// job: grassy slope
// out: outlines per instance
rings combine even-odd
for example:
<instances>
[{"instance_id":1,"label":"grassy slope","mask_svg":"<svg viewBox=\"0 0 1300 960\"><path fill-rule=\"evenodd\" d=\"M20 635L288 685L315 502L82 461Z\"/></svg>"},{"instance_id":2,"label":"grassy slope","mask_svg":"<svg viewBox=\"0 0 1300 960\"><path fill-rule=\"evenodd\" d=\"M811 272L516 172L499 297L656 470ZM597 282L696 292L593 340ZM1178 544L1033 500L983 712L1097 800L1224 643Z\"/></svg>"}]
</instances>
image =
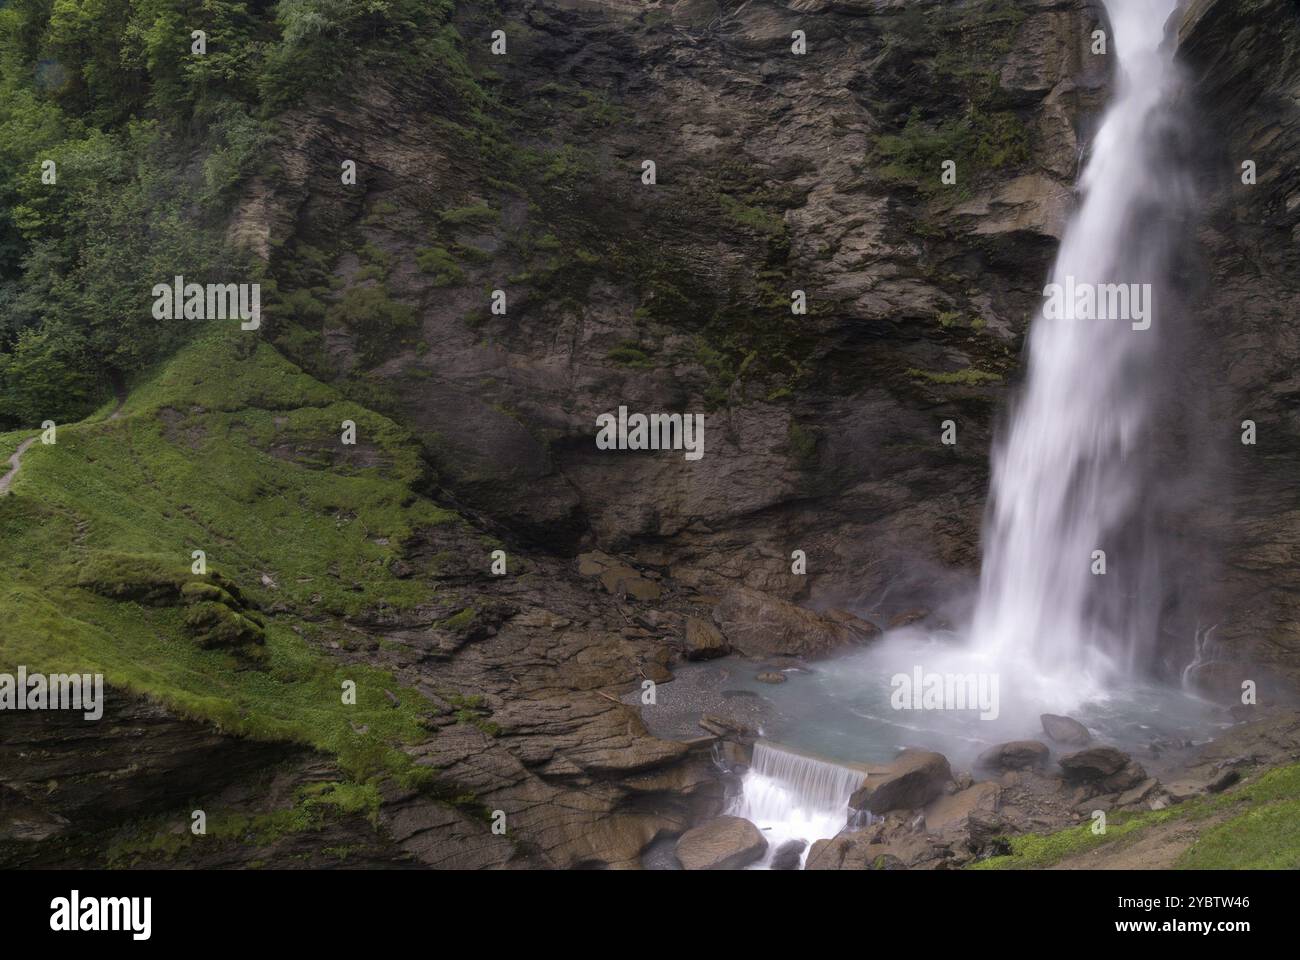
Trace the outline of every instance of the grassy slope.
<instances>
[{"instance_id":1,"label":"grassy slope","mask_svg":"<svg viewBox=\"0 0 1300 960\"><path fill-rule=\"evenodd\" d=\"M0 432L0 476L4 476L10 469L8 460L22 442L40 432L34 429L25 431Z\"/></svg>"},{"instance_id":2,"label":"grassy slope","mask_svg":"<svg viewBox=\"0 0 1300 960\"><path fill-rule=\"evenodd\" d=\"M118 420L98 417L59 428L57 445L31 447L9 494L0 503L0 668L103 673L109 685L149 694L185 715L211 721L224 730L253 737L304 742L336 755L350 775L360 781L386 770L411 773L395 745L427 736L418 714L428 703L408 690L395 708L383 692L399 688L383 672L338 663L308 643L313 621L376 606L407 608L430 597L433 588L417 578L398 580L387 570L405 536L421 526L460 521L411 492L422 468L414 448L392 422L341 398L249 334L212 332L182 352L131 394ZM260 670L226 652L200 649L182 628L183 609L109 600L75 586L78 571L114 565L120 553L188 578L195 549L206 550L210 570L219 571L264 605L286 601L292 611L267 618L265 662ZM370 443L376 465L362 468L330 467L344 418L356 421L360 443ZM266 453L273 440L321 450L319 463L306 465ZM356 706L342 704L342 682L357 683ZM278 582L274 589L262 586L263 572Z\"/></svg>"},{"instance_id":3,"label":"grassy slope","mask_svg":"<svg viewBox=\"0 0 1300 960\"><path fill-rule=\"evenodd\" d=\"M1086 853L1115 845L1137 843L1152 829L1178 820L1192 825L1203 824L1194 843L1179 856L1176 867L1190 869L1294 869L1300 866L1300 764L1273 769L1257 779L1218 796L1206 796L1159 811L1111 815L1104 835L1093 835L1090 823L1051 834L1011 837L1012 854L977 862L971 866L976 869L1006 869L1051 867Z\"/></svg>"}]
</instances>

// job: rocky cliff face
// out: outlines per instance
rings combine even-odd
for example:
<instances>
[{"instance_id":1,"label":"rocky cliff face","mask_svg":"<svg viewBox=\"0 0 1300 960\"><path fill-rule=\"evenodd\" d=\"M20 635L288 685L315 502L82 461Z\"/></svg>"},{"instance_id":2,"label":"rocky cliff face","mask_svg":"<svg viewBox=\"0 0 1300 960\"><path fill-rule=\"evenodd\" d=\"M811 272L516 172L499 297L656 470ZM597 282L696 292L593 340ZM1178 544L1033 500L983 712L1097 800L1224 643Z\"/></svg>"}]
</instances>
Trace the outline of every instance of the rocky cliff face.
<instances>
[{"instance_id":1,"label":"rocky cliff face","mask_svg":"<svg viewBox=\"0 0 1300 960\"><path fill-rule=\"evenodd\" d=\"M1294 682L1300 672L1300 606L1293 586L1300 532L1300 406L1296 368L1300 353L1295 321L1300 309L1300 176L1295 163L1300 138L1300 5L1286 0L1240 3L1199 0L1186 4L1177 25L1178 56L1185 65L1203 135L1199 143L1199 189L1204 207L1199 236L1201 265L1185 279L1198 298L1194 314L1212 367L1198 394L1209 398L1217 431L1210 443L1220 446L1224 493L1210 517L1221 580L1212 594L1221 617L1207 652L1206 684L1234 689L1253 673L1234 665L1253 658ZM1250 447L1239 442L1246 419L1257 424L1258 443ZM1247 179L1246 163L1252 164L1256 176Z\"/></svg>"},{"instance_id":2,"label":"rocky cliff face","mask_svg":"<svg viewBox=\"0 0 1300 960\"><path fill-rule=\"evenodd\" d=\"M707 594L740 584L815 603L840 602L888 612L906 607L923 585L949 586L976 562L992 410L1017 365L1020 342L1069 207L1081 143L1104 97L1108 60L1088 51L1099 12L1092 3L681 2L654 6L615 2L507 4L498 15L466 11L458 26L485 80L488 125L463 112L464 95L431 72L426 88L390 89L380 77L360 78L351 102L323 104L297 118L281 163L287 178L259 185L237 229L301 258L305 246L323 249L336 298L388 296L416 307L419 328L399 343L336 308L314 339L284 340L313 371L347 383L418 429L445 493L492 518L519 540L563 555L594 547L623 553ZM705 458L597 451L593 443L596 417L621 405L640 412L705 412ZM335 158L357 159L358 186L339 185ZM805 550L809 576L790 575L790 553ZM505 28L507 55L490 55L490 31ZM941 423L957 422L957 445L940 444ZM507 295L505 316L488 311L492 289ZM945 159L958 162L956 185L940 184ZM808 314L791 314L793 290L807 294ZM657 183L642 183L642 161L654 161ZM806 34L806 55L791 52L795 30Z\"/></svg>"}]
</instances>

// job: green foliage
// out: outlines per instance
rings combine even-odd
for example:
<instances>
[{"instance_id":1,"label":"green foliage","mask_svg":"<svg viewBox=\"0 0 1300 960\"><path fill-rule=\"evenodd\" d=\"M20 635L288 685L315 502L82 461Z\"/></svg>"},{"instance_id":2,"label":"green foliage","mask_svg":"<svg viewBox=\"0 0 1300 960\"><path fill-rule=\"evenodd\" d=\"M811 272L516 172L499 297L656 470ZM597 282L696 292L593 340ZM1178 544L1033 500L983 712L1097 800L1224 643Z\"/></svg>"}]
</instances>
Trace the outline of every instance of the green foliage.
<instances>
[{"instance_id":1,"label":"green foliage","mask_svg":"<svg viewBox=\"0 0 1300 960\"><path fill-rule=\"evenodd\" d=\"M625 341L609 352L608 358L613 361L622 365L640 369L648 369L654 366L652 359L637 341Z\"/></svg>"},{"instance_id":2,"label":"green foliage","mask_svg":"<svg viewBox=\"0 0 1300 960\"><path fill-rule=\"evenodd\" d=\"M492 711L486 707L484 698L480 695L468 695L451 694L445 697L454 710L454 716L457 722L471 724L490 736L498 736L500 731L499 725L487 719Z\"/></svg>"},{"instance_id":3,"label":"green foliage","mask_svg":"<svg viewBox=\"0 0 1300 960\"><path fill-rule=\"evenodd\" d=\"M957 164L958 184L964 184L963 176L978 176L1027 163L1029 158L1028 132L1015 113L1009 111L987 112L974 108L963 116L930 122L924 119L919 108L914 108L901 132L882 136L876 142L871 159L878 175L885 179L908 183L930 195L944 189L940 178L943 162L950 160Z\"/></svg>"},{"instance_id":4,"label":"green foliage","mask_svg":"<svg viewBox=\"0 0 1300 960\"><path fill-rule=\"evenodd\" d=\"M720 194L719 199L722 209L727 218L737 225L763 234L778 235L785 231L784 219L759 207L747 204L727 194Z\"/></svg>"},{"instance_id":5,"label":"green foliage","mask_svg":"<svg viewBox=\"0 0 1300 960\"><path fill-rule=\"evenodd\" d=\"M866 159L884 180L915 185L924 195L934 195L945 188L940 179L944 160L957 163L958 187L952 188L954 196L967 196L973 181L1024 165L1029 159L1029 132L1000 87L1000 60L1008 54L1026 14L1013 0L982 0L957 7L925 10L911 6L898 17L889 35L890 60L899 73L895 80L902 86L922 85L928 92L929 111L916 106L875 142Z\"/></svg>"},{"instance_id":6,"label":"green foliage","mask_svg":"<svg viewBox=\"0 0 1300 960\"><path fill-rule=\"evenodd\" d=\"M453 286L464 281L464 272L452 253L443 247L427 247L418 249L416 253L416 261L420 271L433 275L433 285L437 287Z\"/></svg>"},{"instance_id":7,"label":"green foliage","mask_svg":"<svg viewBox=\"0 0 1300 960\"><path fill-rule=\"evenodd\" d=\"M205 834L197 835L188 829L176 829L176 815L158 817L126 827L111 843L107 852L108 865L117 868L168 861L188 849L213 847L228 843L267 845L294 834L321 832L331 824L350 817L360 817L377 827L381 799L376 785L341 781L311 783L298 789L291 804L263 814L247 814L221 810L212 811L207 818Z\"/></svg>"},{"instance_id":8,"label":"green foliage","mask_svg":"<svg viewBox=\"0 0 1300 960\"><path fill-rule=\"evenodd\" d=\"M478 225L495 222L499 219L499 213L482 203L474 205L450 209L440 213L440 220L444 225L453 226Z\"/></svg>"},{"instance_id":9,"label":"green foliage","mask_svg":"<svg viewBox=\"0 0 1300 960\"><path fill-rule=\"evenodd\" d=\"M20 331L9 352L0 352L0 425L26 424L33 427L47 419L63 420L76 419L89 413L107 396L107 388L102 379L92 373L83 332L73 327L51 324L39 329L29 328Z\"/></svg>"},{"instance_id":10,"label":"green foliage","mask_svg":"<svg viewBox=\"0 0 1300 960\"><path fill-rule=\"evenodd\" d=\"M909 368L906 372L909 377L938 385L957 386L978 386L988 384L1000 383L1004 380L1001 374L969 368L960 371L948 372L929 371L913 368Z\"/></svg>"},{"instance_id":11,"label":"green foliage","mask_svg":"<svg viewBox=\"0 0 1300 960\"><path fill-rule=\"evenodd\" d=\"M799 461L805 463L815 460L817 443L817 437L814 433L796 422L792 421L788 429L788 443L791 454Z\"/></svg>"},{"instance_id":12,"label":"green foliage","mask_svg":"<svg viewBox=\"0 0 1300 960\"><path fill-rule=\"evenodd\" d=\"M365 363L372 365L382 361L404 342L404 336L418 329L416 309L391 298L386 287L382 283L350 287L338 302L327 311L327 321L348 327L355 333L359 352Z\"/></svg>"},{"instance_id":13,"label":"green foliage","mask_svg":"<svg viewBox=\"0 0 1300 960\"><path fill-rule=\"evenodd\" d=\"M275 291L256 260L228 248L224 239L232 202L249 176L261 171L274 141L275 115L315 92L327 93L363 63L436 74L454 88L458 105L476 108L484 102L449 23L452 0L281 0L277 3L224 0L17 0L0 6L0 428L79 419L104 401L109 384L130 378L187 342L197 330L195 323L154 321L149 308L152 285L181 274L193 282L262 282L268 305ZM293 286L286 315L320 326L319 310ZM205 32L206 53L192 52L193 30ZM46 183L44 161L54 162L57 181ZM401 311L389 309L379 319L401 322Z\"/></svg>"}]
</instances>

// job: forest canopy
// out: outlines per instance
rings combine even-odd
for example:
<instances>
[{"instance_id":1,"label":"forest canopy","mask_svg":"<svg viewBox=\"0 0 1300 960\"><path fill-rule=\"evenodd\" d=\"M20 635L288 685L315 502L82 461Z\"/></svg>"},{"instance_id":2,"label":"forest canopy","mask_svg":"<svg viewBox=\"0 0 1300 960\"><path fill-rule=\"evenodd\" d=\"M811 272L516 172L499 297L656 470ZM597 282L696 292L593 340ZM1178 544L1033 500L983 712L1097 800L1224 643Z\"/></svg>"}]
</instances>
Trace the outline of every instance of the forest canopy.
<instances>
[{"instance_id":1,"label":"forest canopy","mask_svg":"<svg viewBox=\"0 0 1300 960\"><path fill-rule=\"evenodd\" d=\"M12 0L0 6L0 430L79 418L110 398L114 385L169 355L194 332L192 323L159 323L150 315L152 285L178 275L220 281L257 281L263 267L248 253L230 248L224 239L238 185L264 165L276 130L274 118L309 94L328 94L364 57L412 60L447 27L451 0L38 0Z\"/></svg>"}]
</instances>

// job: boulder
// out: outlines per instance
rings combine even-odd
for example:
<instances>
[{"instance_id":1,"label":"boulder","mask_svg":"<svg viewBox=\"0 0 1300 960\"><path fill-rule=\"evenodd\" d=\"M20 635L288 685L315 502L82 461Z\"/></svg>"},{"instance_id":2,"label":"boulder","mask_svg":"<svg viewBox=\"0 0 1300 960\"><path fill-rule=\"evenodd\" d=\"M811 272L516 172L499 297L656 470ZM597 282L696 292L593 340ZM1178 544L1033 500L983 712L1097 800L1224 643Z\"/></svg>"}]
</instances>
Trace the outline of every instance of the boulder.
<instances>
[{"instance_id":1,"label":"boulder","mask_svg":"<svg viewBox=\"0 0 1300 960\"><path fill-rule=\"evenodd\" d=\"M890 629L896 629L909 626L923 621L930 616L930 611L923 608L917 608L904 611L897 614L890 618L887 624Z\"/></svg>"},{"instance_id":2,"label":"boulder","mask_svg":"<svg viewBox=\"0 0 1300 960\"><path fill-rule=\"evenodd\" d=\"M1068 745L1082 746L1092 741L1091 735L1086 727L1080 722L1069 717L1049 714L1043 714L1040 718L1044 731L1051 740Z\"/></svg>"},{"instance_id":3,"label":"boulder","mask_svg":"<svg viewBox=\"0 0 1300 960\"><path fill-rule=\"evenodd\" d=\"M1036 740L1010 741L996 745L980 754L976 765L990 769L1002 771L1044 767L1048 761L1050 752L1046 745Z\"/></svg>"},{"instance_id":4,"label":"boulder","mask_svg":"<svg viewBox=\"0 0 1300 960\"><path fill-rule=\"evenodd\" d=\"M725 595L714 609L713 616L730 646L747 657L762 659L779 656L813 657L826 655L845 646L860 643L859 634L844 624L761 592L746 588L738 588Z\"/></svg>"},{"instance_id":5,"label":"boulder","mask_svg":"<svg viewBox=\"0 0 1300 960\"><path fill-rule=\"evenodd\" d=\"M756 826L743 818L724 816L696 827L683 834L676 845L676 855L683 868L689 870L721 870L740 869L760 859L766 850L768 843Z\"/></svg>"},{"instance_id":6,"label":"boulder","mask_svg":"<svg viewBox=\"0 0 1300 960\"><path fill-rule=\"evenodd\" d=\"M1012 829L1009 823L996 812L978 810L972 812L966 819L966 846L973 853L979 855L1002 855L1010 853L1010 847L1004 838Z\"/></svg>"},{"instance_id":7,"label":"boulder","mask_svg":"<svg viewBox=\"0 0 1300 960\"><path fill-rule=\"evenodd\" d=\"M640 665L640 671L643 677L656 683L666 683L672 681L674 677L673 673L666 667L661 664L651 661Z\"/></svg>"},{"instance_id":8,"label":"boulder","mask_svg":"<svg viewBox=\"0 0 1300 960\"><path fill-rule=\"evenodd\" d=\"M685 657L690 660L699 660L710 659L726 655L729 651L729 647L721 632L712 624L699 618L688 616L685 620Z\"/></svg>"},{"instance_id":9,"label":"boulder","mask_svg":"<svg viewBox=\"0 0 1300 960\"><path fill-rule=\"evenodd\" d=\"M578 555L579 573L585 576L597 576L605 590L617 597L645 601L651 601L660 598L663 589L658 584L625 562L598 551Z\"/></svg>"},{"instance_id":10,"label":"boulder","mask_svg":"<svg viewBox=\"0 0 1300 960\"><path fill-rule=\"evenodd\" d=\"M1131 790L1143 783L1148 779L1145 769L1135 761L1130 760L1117 772L1105 777L1098 782L1103 790L1107 792L1118 792L1123 793Z\"/></svg>"},{"instance_id":11,"label":"boulder","mask_svg":"<svg viewBox=\"0 0 1300 960\"><path fill-rule=\"evenodd\" d=\"M881 628L875 624L844 610L832 608L823 612L822 616L828 620L841 624L851 630L856 635L857 641L864 644L878 639L882 634Z\"/></svg>"},{"instance_id":12,"label":"boulder","mask_svg":"<svg viewBox=\"0 0 1300 960\"><path fill-rule=\"evenodd\" d=\"M849 805L854 809L867 810L876 816L892 810L907 810L921 808L943 793L945 785L953 779L948 761L942 754L916 749L907 749L881 773L871 775L863 786L852 795Z\"/></svg>"},{"instance_id":13,"label":"boulder","mask_svg":"<svg viewBox=\"0 0 1300 960\"><path fill-rule=\"evenodd\" d=\"M1001 788L995 782L985 781L948 795L940 796L924 808L925 829L930 833L941 834L960 828L961 824L976 813L996 813L1000 802Z\"/></svg>"},{"instance_id":14,"label":"boulder","mask_svg":"<svg viewBox=\"0 0 1300 960\"><path fill-rule=\"evenodd\" d=\"M793 839L782 843L775 852L770 866L771 870L798 870L801 866L801 859L803 852L808 845L806 841L801 839Z\"/></svg>"},{"instance_id":15,"label":"boulder","mask_svg":"<svg viewBox=\"0 0 1300 960\"><path fill-rule=\"evenodd\" d=\"M1119 773L1131 764L1131 759L1127 754L1113 747L1105 746L1096 746L1060 757L1059 763L1068 780L1076 781L1099 780Z\"/></svg>"},{"instance_id":16,"label":"boulder","mask_svg":"<svg viewBox=\"0 0 1300 960\"><path fill-rule=\"evenodd\" d=\"M808 854L805 870L876 870L930 868L953 865L956 859L949 843L921 832L911 832L902 821L892 824L878 823L867 829L816 842Z\"/></svg>"},{"instance_id":17,"label":"boulder","mask_svg":"<svg viewBox=\"0 0 1300 960\"><path fill-rule=\"evenodd\" d=\"M1125 792L1118 798L1117 805L1124 806L1141 803L1149 798L1158 787L1158 781L1153 778L1146 778L1136 786Z\"/></svg>"},{"instance_id":18,"label":"boulder","mask_svg":"<svg viewBox=\"0 0 1300 960\"><path fill-rule=\"evenodd\" d=\"M1241 777L1240 773L1234 769L1228 769L1223 772L1207 785L1206 790L1210 793L1219 793L1240 781Z\"/></svg>"}]
</instances>

